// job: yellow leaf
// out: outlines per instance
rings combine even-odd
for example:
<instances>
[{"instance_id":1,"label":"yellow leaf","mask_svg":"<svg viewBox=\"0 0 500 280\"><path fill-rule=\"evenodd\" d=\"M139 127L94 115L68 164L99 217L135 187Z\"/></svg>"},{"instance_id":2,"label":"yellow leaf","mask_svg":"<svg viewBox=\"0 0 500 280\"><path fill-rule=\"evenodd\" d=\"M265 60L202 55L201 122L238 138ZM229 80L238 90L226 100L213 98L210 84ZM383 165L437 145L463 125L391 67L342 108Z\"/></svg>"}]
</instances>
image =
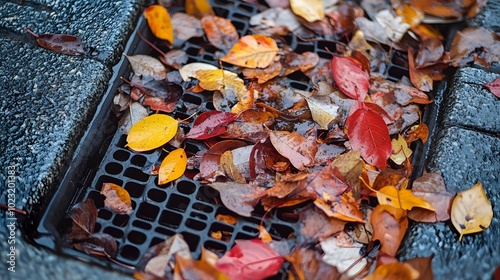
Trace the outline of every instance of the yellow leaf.
<instances>
[{"instance_id":1,"label":"yellow leaf","mask_svg":"<svg viewBox=\"0 0 500 280\"><path fill-rule=\"evenodd\" d=\"M213 15L214 13L211 6L207 0L186 0L185 3L185 7L186 13L194 16L200 19L205 15Z\"/></svg>"},{"instance_id":2,"label":"yellow leaf","mask_svg":"<svg viewBox=\"0 0 500 280\"><path fill-rule=\"evenodd\" d=\"M412 155L412 151L408 146L408 144L403 137L399 134L398 135L398 139L392 139L391 143L392 145L392 154L390 157L396 164L400 165L408 158Z\"/></svg>"},{"instance_id":3,"label":"yellow leaf","mask_svg":"<svg viewBox=\"0 0 500 280\"><path fill-rule=\"evenodd\" d=\"M492 206L487 197L484 191L482 184L479 182L468 190L459 193L455 198L452 204L451 211L451 220L454 226L460 234L460 241L463 235L480 232L488 228L491 223L493 216Z\"/></svg>"},{"instance_id":4,"label":"yellow leaf","mask_svg":"<svg viewBox=\"0 0 500 280\"><path fill-rule=\"evenodd\" d=\"M162 185L177 179L183 175L186 169L187 163L187 157L185 152L183 148L178 148L178 149L171 151L165 158L162 162L158 174L159 178L158 179L159 185Z\"/></svg>"},{"instance_id":5,"label":"yellow leaf","mask_svg":"<svg viewBox=\"0 0 500 280\"><path fill-rule=\"evenodd\" d=\"M230 50L225 57L221 58L221 61L243 67L252 68L266 68L274 61L279 51L279 49L274 39L263 35L255 34L253 35L248 35L241 38Z\"/></svg>"},{"instance_id":6,"label":"yellow leaf","mask_svg":"<svg viewBox=\"0 0 500 280\"><path fill-rule=\"evenodd\" d=\"M402 5L398 6L395 10L396 15L401 17L403 19L402 22L408 24L412 28L418 26L423 21L425 16L423 11L417 8L407 4L403 3Z\"/></svg>"},{"instance_id":7,"label":"yellow leaf","mask_svg":"<svg viewBox=\"0 0 500 280\"><path fill-rule=\"evenodd\" d=\"M153 34L159 39L166 40L170 43L174 43L174 32L170 16L167 10L163 6L159 5L151 5L144 11L144 15Z\"/></svg>"},{"instance_id":8,"label":"yellow leaf","mask_svg":"<svg viewBox=\"0 0 500 280\"><path fill-rule=\"evenodd\" d=\"M130 130L126 140L127 144L126 146L138 152L151 150L160 147L172 139L176 134L178 127L178 121L168 115L160 114L154 114L143 119L136 123Z\"/></svg>"},{"instance_id":9,"label":"yellow leaf","mask_svg":"<svg viewBox=\"0 0 500 280\"><path fill-rule=\"evenodd\" d=\"M264 243L268 243L272 241L272 237L271 236L268 232L265 227L261 225L260 227L259 225L259 236L258 236Z\"/></svg>"},{"instance_id":10,"label":"yellow leaf","mask_svg":"<svg viewBox=\"0 0 500 280\"><path fill-rule=\"evenodd\" d=\"M290 6L294 14L295 14L303 18L309 22L313 22L316 21L321 20L325 17L323 2L322 0L290 0Z\"/></svg>"},{"instance_id":11,"label":"yellow leaf","mask_svg":"<svg viewBox=\"0 0 500 280\"><path fill-rule=\"evenodd\" d=\"M393 186L386 186L377 191L376 190L377 197L379 204L384 205L388 205L397 208L401 208L406 210L410 210L414 207L418 207L434 211L435 209L431 204L422 198L414 196L411 190L404 189L400 190Z\"/></svg>"}]
</instances>

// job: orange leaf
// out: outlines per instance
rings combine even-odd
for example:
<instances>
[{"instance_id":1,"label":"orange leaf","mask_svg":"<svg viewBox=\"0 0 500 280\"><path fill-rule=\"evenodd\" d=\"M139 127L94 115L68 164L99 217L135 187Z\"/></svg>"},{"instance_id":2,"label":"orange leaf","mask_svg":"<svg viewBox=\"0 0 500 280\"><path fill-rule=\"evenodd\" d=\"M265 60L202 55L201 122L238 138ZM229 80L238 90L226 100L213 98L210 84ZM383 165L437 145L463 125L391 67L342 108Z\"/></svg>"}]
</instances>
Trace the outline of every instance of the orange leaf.
<instances>
[{"instance_id":1,"label":"orange leaf","mask_svg":"<svg viewBox=\"0 0 500 280\"><path fill-rule=\"evenodd\" d=\"M413 85L420 90L426 92L431 91L433 87L433 80L431 76L426 73L427 72L419 69L416 69L415 64L415 60L414 55L412 51L408 51L408 57L409 67L410 79Z\"/></svg>"},{"instance_id":2,"label":"orange leaf","mask_svg":"<svg viewBox=\"0 0 500 280\"><path fill-rule=\"evenodd\" d=\"M171 18L167 10L163 6L159 5L151 5L144 11L144 15L153 34L159 39L166 40L170 43L174 43L174 33L172 25Z\"/></svg>"},{"instance_id":3,"label":"orange leaf","mask_svg":"<svg viewBox=\"0 0 500 280\"><path fill-rule=\"evenodd\" d=\"M106 198L104 202L105 206L110 209L114 212L118 214L130 214L133 210L131 204L131 199L129 193L125 189L118 185L111 183L103 183L102 187L101 192Z\"/></svg>"},{"instance_id":4,"label":"orange leaf","mask_svg":"<svg viewBox=\"0 0 500 280\"><path fill-rule=\"evenodd\" d=\"M185 7L186 13L194 16L198 18L202 18L204 14L205 15L210 15L214 14L214 13L211 6L207 0L186 0L185 3Z\"/></svg>"},{"instance_id":5,"label":"orange leaf","mask_svg":"<svg viewBox=\"0 0 500 280\"><path fill-rule=\"evenodd\" d=\"M233 24L227 19L211 15L205 15L201 20L201 24L210 43L214 46L220 49L224 50L228 50L239 40L239 36Z\"/></svg>"},{"instance_id":6,"label":"orange leaf","mask_svg":"<svg viewBox=\"0 0 500 280\"><path fill-rule=\"evenodd\" d=\"M264 226L259 226L259 236L258 236L264 243L268 243L272 241L272 237L271 236L268 232Z\"/></svg>"},{"instance_id":7,"label":"orange leaf","mask_svg":"<svg viewBox=\"0 0 500 280\"><path fill-rule=\"evenodd\" d=\"M348 200L345 195L341 195L343 196L337 198L329 204L325 202L319 198L314 201L314 204L326 214L327 216L339 219L344 221L351 222L364 222L363 213L359 210L358 206Z\"/></svg>"},{"instance_id":8,"label":"orange leaf","mask_svg":"<svg viewBox=\"0 0 500 280\"><path fill-rule=\"evenodd\" d=\"M408 221L405 210L385 205L377 205L372 213L370 222L373 228L373 235L372 240L379 240L381 243L381 251L391 256L395 256L408 227Z\"/></svg>"},{"instance_id":9,"label":"orange leaf","mask_svg":"<svg viewBox=\"0 0 500 280\"><path fill-rule=\"evenodd\" d=\"M187 157L185 152L183 148L179 148L172 151L166 156L161 165L158 174L159 175L158 180L158 184L162 185L177 179L183 175L187 165Z\"/></svg>"},{"instance_id":10,"label":"orange leaf","mask_svg":"<svg viewBox=\"0 0 500 280\"><path fill-rule=\"evenodd\" d=\"M422 198L414 196L411 190L404 189L400 190L393 186L386 186L377 191L376 190L378 202L382 205L389 205L396 208L400 208L406 210L410 210L414 207L418 207L433 211L436 209L428 202Z\"/></svg>"},{"instance_id":11,"label":"orange leaf","mask_svg":"<svg viewBox=\"0 0 500 280\"><path fill-rule=\"evenodd\" d=\"M257 34L252 35L248 35L241 38L231 49L225 57L221 58L221 61L239 66L251 68L266 68L274 61L279 51L279 49L275 41L270 37Z\"/></svg>"}]
</instances>

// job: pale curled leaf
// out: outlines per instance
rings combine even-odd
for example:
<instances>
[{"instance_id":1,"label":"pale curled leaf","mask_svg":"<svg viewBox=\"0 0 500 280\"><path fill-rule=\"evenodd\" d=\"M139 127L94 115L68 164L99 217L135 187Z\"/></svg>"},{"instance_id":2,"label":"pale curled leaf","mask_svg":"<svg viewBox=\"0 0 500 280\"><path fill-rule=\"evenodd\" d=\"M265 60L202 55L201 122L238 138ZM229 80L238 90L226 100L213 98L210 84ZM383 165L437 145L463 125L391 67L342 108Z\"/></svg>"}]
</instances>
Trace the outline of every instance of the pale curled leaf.
<instances>
[{"instance_id":1,"label":"pale curled leaf","mask_svg":"<svg viewBox=\"0 0 500 280\"><path fill-rule=\"evenodd\" d=\"M290 6L293 12L297 15L303 18L309 22L313 22L321 20L324 18L325 14L324 8L322 0L290 0Z\"/></svg>"},{"instance_id":2,"label":"pale curled leaf","mask_svg":"<svg viewBox=\"0 0 500 280\"><path fill-rule=\"evenodd\" d=\"M133 71L135 75L142 76L147 76L151 77L156 80L161 80L166 78L167 74L165 66L157 59L147 55L140 55L142 54L137 55L129 56L125 54L124 55L129 61Z\"/></svg>"},{"instance_id":3,"label":"pale curled leaf","mask_svg":"<svg viewBox=\"0 0 500 280\"><path fill-rule=\"evenodd\" d=\"M460 234L460 241L464 235L479 232L480 232L488 228L491 223L493 216L492 206L485 193L482 184L479 182L469 189L457 194L452 204L451 213L451 220L454 226Z\"/></svg>"},{"instance_id":4,"label":"pale curled leaf","mask_svg":"<svg viewBox=\"0 0 500 280\"><path fill-rule=\"evenodd\" d=\"M131 199L129 193L122 187L113 183L103 183L102 187L101 192L106 198L104 201L105 207L109 208L114 212L118 214L129 214L133 211L131 203Z\"/></svg>"},{"instance_id":5,"label":"pale curled leaf","mask_svg":"<svg viewBox=\"0 0 500 280\"><path fill-rule=\"evenodd\" d=\"M314 121L318 123L321 129L328 129L328 125L333 121L341 118L341 112L340 107L333 103L329 96L313 96L309 97L305 97L306 100L311 111L312 116Z\"/></svg>"}]
</instances>

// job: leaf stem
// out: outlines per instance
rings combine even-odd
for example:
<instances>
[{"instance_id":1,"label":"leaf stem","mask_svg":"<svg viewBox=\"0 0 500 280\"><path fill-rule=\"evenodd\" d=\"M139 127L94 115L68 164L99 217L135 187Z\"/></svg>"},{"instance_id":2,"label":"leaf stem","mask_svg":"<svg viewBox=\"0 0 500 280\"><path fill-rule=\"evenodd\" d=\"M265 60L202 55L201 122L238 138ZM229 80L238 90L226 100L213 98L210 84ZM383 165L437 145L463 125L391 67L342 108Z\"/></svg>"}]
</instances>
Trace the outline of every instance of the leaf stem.
<instances>
[{"instance_id":1,"label":"leaf stem","mask_svg":"<svg viewBox=\"0 0 500 280\"><path fill-rule=\"evenodd\" d=\"M39 38L39 35L34 32L25 26L24 29L30 34L36 38Z\"/></svg>"},{"instance_id":2,"label":"leaf stem","mask_svg":"<svg viewBox=\"0 0 500 280\"><path fill-rule=\"evenodd\" d=\"M6 205L2 203L0 203L0 208L6 210L6 211L10 211L27 216L28 215L26 211L19 209L15 208L11 208Z\"/></svg>"}]
</instances>

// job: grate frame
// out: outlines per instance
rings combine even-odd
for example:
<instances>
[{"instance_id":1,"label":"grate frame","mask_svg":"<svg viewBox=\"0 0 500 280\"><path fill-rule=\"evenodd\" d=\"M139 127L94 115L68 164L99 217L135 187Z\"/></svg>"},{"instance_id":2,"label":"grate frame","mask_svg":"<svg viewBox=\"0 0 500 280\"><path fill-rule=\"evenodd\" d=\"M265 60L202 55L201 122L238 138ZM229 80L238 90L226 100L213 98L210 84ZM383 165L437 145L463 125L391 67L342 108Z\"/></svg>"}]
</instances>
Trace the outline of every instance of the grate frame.
<instances>
[{"instance_id":1,"label":"grate frame","mask_svg":"<svg viewBox=\"0 0 500 280\"><path fill-rule=\"evenodd\" d=\"M77 150L71 165L40 221L34 241L39 245L46 247L60 254L73 257L129 274L133 271L110 261L100 259L68 247L62 237L67 222L66 218L72 205L89 197L94 200L98 210L98 217L95 232L107 233L114 237L119 245L116 260L131 266L137 265L142 255L152 246L161 242L173 234L181 233L189 246L194 258L200 257L202 245L221 255L233 247L235 239L257 238L264 211L258 206L250 218L240 217L236 225L227 224L216 219L216 214L233 214L230 210L221 205L218 192L192 179L197 170L188 171L180 178L166 185L158 186L156 177L144 172L150 165L161 161L168 154L161 149L145 153L137 153L125 148L125 136L117 126L111 111L113 97L121 85L120 76L128 76L130 63L123 57L119 64L115 66L111 84ZM216 15L230 19L236 27L240 36L249 34L250 27L248 22L251 16L259 12L257 8L242 1L212 0L211 4ZM281 240L300 232L298 213L300 206L272 211L264 220L263 224L274 239ZM124 187L131 195L134 212L129 215L118 215L104 207L104 196L99 193L103 182L115 183ZM206 37L190 39L180 48L188 54L189 62L203 62L218 66L217 49L208 46ZM194 108L198 111L212 111L213 107L210 96L184 92L173 114L177 118L185 118L190 115L189 108ZM328 50L335 50L335 44L327 39L310 42L302 41L292 35L286 35L284 41L296 52L314 51L322 58L331 59L332 55ZM141 16L124 52L128 54L146 54L152 51L136 34L137 30L151 38L145 19ZM391 52L390 62L384 74L387 79L397 81L403 76L408 76L407 67L397 52ZM305 75L298 73L287 77L287 86L299 90L312 90L312 84ZM204 148L196 141L185 140L184 145L188 154L193 154ZM419 145L422 155L414 165L422 171L428 146ZM424 121L427 125L435 116L438 108L434 106L424 112ZM287 279L286 265L271 279ZM213 239L210 234L215 231L227 232L224 240ZM223 63L224 69L231 71L238 67ZM174 149L168 146L163 147L167 152ZM186 133L190 126L181 125ZM446 80L438 88L446 88Z\"/></svg>"}]
</instances>

